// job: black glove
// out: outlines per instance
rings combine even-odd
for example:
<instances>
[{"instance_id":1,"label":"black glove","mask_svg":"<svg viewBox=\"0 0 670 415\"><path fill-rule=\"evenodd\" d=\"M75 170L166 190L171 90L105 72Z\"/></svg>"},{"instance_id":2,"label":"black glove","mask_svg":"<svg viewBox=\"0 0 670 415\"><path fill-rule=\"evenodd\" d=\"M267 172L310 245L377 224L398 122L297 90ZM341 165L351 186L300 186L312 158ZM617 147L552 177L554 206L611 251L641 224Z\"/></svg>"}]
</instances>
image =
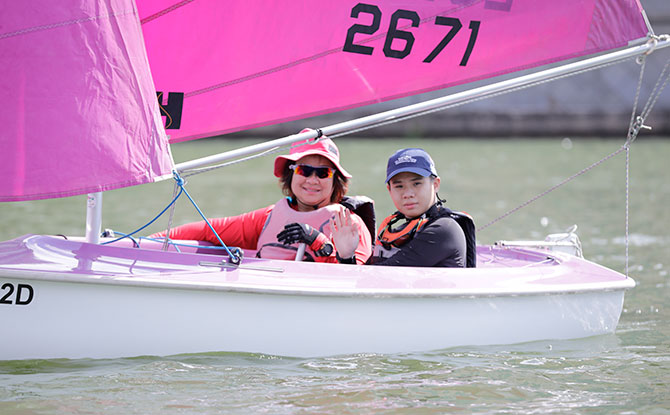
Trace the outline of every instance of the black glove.
<instances>
[{"instance_id":1,"label":"black glove","mask_svg":"<svg viewBox=\"0 0 670 415\"><path fill-rule=\"evenodd\" d=\"M299 223L290 223L292 224L287 224L281 232L277 234L278 241L286 245L297 243L304 243L310 247L315 253L318 256L328 256L333 252L333 248L328 239L324 234L307 224Z\"/></svg>"}]
</instances>

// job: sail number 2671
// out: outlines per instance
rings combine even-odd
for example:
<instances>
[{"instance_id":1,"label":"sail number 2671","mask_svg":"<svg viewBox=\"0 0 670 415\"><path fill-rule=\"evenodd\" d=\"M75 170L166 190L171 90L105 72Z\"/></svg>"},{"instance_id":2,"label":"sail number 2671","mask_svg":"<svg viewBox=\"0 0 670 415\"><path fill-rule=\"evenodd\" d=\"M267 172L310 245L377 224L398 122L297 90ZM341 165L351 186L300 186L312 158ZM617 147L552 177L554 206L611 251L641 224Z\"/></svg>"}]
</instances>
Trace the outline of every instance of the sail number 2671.
<instances>
[{"instance_id":1,"label":"sail number 2671","mask_svg":"<svg viewBox=\"0 0 670 415\"><path fill-rule=\"evenodd\" d=\"M383 49L384 55L390 58L402 59L409 55L415 41L414 35L409 31L398 28L399 22L402 20L410 22L405 27L418 27L421 20L417 12L409 10L399 9L392 14ZM382 17L382 13L378 6L363 3L359 3L351 10L351 17L358 18L361 13L370 14L374 18L369 25L359 24L354 24L348 29L343 51L348 52L369 55L373 53L373 47L354 42L354 38L357 33L371 35L379 30ZM459 18L436 16L434 23L436 25L451 27L445 36L425 58L422 62L431 63L437 56L449 43L464 26ZM464 54L460 62L460 66L466 66L475 45L481 21L469 21L470 37ZM400 49L393 49L393 41L396 39L404 41L404 47Z\"/></svg>"}]
</instances>

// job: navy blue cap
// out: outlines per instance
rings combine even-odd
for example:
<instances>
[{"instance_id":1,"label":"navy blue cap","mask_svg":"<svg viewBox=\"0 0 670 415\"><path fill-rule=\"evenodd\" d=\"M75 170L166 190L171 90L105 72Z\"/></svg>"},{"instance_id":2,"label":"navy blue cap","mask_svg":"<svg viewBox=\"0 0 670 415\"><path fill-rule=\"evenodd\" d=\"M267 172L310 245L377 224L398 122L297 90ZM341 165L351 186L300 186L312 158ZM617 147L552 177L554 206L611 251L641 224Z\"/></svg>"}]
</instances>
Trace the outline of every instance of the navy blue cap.
<instances>
[{"instance_id":1,"label":"navy blue cap","mask_svg":"<svg viewBox=\"0 0 670 415\"><path fill-rule=\"evenodd\" d=\"M388 160L387 169L387 176L385 182L388 183L391 178L397 174L403 172L411 172L426 177L433 175L438 176L433 160L425 150L418 148L409 148L396 151Z\"/></svg>"}]
</instances>

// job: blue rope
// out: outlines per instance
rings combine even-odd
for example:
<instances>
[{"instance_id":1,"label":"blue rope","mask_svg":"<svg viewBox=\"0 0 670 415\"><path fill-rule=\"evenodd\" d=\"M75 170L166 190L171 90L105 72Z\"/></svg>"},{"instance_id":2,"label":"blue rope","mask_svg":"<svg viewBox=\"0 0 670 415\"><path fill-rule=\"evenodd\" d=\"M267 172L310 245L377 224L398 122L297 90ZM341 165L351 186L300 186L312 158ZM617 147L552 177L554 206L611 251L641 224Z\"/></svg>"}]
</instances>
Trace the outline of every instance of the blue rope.
<instances>
[{"instance_id":1,"label":"blue rope","mask_svg":"<svg viewBox=\"0 0 670 415\"><path fill-rule=\"evenodd\" d=\"M202 218L216 237L219 242L224 249L232 260L239 262L241 258L231 252L231 251L227 246L222 240L209 221L202 212L196 203L184 187L185 182L179 175L177 171L173 171L173 175L178 185L183 193L186 195Z\"/></svg>"},{"instance_id":2,"label":"blue rope","mask_svg":"<svg viewBox=\"0 0 670 415\"><path fill-rule=\"evenodd\" d=\"M182 191L180 191L170 203L155 217L149 222L140 228L128 234L124 234L120 237L113 240L102 243L101 245L110 244L125 238L131 238L135 234L139 232L147 227L153 223L171 207L181 195ZM182 189L183 191L183 186Z\"/></svg>"},{"instance_id":3,"label":"blue rope","mask_svg":"<svg viewBox=\"0 0 670 415\"><path fill-rule=\"evenodd\" d=\"M113 234L118 234L122 236L124 238L128 238L132 240L134 244L135 247L139 248L140 246L139 242L130 234L125 234L121 232L115 231L111 231L115 233ZM140 238L141 240L141 237Z\"/></svg>"},{"instance_id":4,"label":"blue rope","mask_svg":"<svg viewBox=\"0 0 670 415\"><path fill-rule=\"evenodd\" d=\"M177 184L180 188L179 192L165 208L149 222L140 228L128 234L121 234L122 236L113 240L102 243L102 245L113 243L125 238L129 238L139 247L138 243L132 236L149 226L153 223L169 209L184 192L197 211L203 219L217 239L232 261L236 263L240 263L241 256L232 252L222 240L196 203L184 187L185 183L184 179L179 175L177 171L173 171L173 176ZM177 248L177 244L170 242L173 245ZM221 248L212 246L212 248L221 249ZM170 239L168 234L165 239ZM190 245L181 245L185 247ZM145 238L149 240L153 238Z\"/></svg>"}]
</instances>

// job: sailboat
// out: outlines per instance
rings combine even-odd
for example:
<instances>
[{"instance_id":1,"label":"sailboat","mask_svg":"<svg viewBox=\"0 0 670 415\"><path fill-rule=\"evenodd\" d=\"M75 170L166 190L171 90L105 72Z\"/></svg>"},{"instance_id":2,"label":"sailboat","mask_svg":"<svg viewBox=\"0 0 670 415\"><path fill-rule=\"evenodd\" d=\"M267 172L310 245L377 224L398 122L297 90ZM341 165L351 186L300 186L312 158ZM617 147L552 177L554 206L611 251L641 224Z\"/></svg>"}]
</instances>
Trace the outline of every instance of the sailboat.
<instances>
[{"instance_id":1,"label":"sailboat","mask_svg":"<svg viewBox=\"0 0 670 415\"><path fill-rule=\"evenodd\" d=\"M0 19L0 89L3 93L0 201L34 200L87 194L86 236L26 235L0 243L0 309L4 340L0 349L0 360L47 358L98 358L226 351L307 357L355 353L390 353L433 350L456 346L518 343L546 339L568 339L611 333L617 328L626 290L636 286L632 278L582 258L577 236L570 232L539 242L512 241L477 247L477 267L465 269L357 266L255 258L193 241L181 249L155 241L100 238L102 191L171 179L203 166L234 160L325 134L329 137L446 108L471 100L640 56L670 45L670 37L654 35L638 0L451 0L424 2L401 0L255 2L200 0L65 0L57 3L42 0L4 4ZM354 120L183 163L174 164L169 144L294 120L520 72L522 76ZM645 120L630 123L633 138Z\"/></svg>"}]
</instances>

